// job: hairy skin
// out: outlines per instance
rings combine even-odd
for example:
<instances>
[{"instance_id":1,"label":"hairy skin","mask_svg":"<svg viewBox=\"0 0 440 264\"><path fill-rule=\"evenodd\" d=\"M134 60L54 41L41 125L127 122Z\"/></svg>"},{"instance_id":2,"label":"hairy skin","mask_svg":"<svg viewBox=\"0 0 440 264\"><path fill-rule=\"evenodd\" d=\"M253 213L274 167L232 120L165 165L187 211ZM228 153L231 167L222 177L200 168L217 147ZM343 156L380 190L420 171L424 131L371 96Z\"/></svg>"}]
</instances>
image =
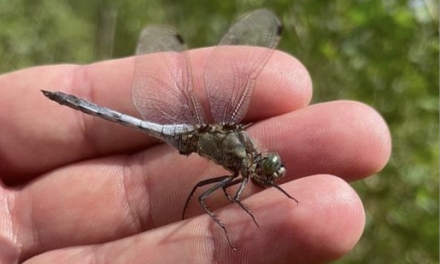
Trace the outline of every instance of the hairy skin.
<instances>
[{"instance_id":1,"label":"hairy skin","mask_svg":"<svg viewBox=\"0 0 440 264\"><path fill-rule=\"evenodd\" d=\"M0 188L0 263L9 263L136 263L326 263L341 257L352 249L362 234L365 218L362 202L347 182L362 179L381 170L388 161L391 150L391 141L387 125L375 110L358 102L338 101L309 105L312 93L310 77L304 67L292 56L276 51L258 78L248 115L244 121L254 123L247 131L262 147L280 154L287 169L282 188L299 200L299 205L272 188L264 190L248 185L243 194L243 201L252 211L261 227L254 226L251 218L236 205L231 205L220 191L206 201L226 225L231 239L239 250L231 250L221 230L193 199L189 207L186 220L180 221L183 204L193 185L201 180L225 174L221 167L196 155L185 157L166 144L160 144L146 135L60 106L46 99L40 89L60 90L128 114L137 114L129 96L134 63L133 58L101 62L85 66L60 65L31 68L0 76L0 176L3 183ZM210 48L191 51L195 88L203 88L203 67Z\"/></svg>"}]
</instances>

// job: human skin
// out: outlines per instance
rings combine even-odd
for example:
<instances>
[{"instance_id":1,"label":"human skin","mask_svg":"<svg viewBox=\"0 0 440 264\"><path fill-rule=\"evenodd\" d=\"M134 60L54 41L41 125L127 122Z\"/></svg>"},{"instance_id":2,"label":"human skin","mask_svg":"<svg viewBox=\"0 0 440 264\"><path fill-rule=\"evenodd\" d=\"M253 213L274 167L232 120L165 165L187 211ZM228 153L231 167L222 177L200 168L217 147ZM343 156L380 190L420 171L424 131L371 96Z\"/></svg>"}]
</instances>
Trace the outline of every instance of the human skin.
<instances>
[{"instance_id":1,"label":"human skin","mask_svg":"<svg viewBox=\"0 0 440 264\"><path fill-rule=\"evenodd\" d=\"M222 167L194 154L187 157L165 144L160 144L145 134L59 105L45 98L40 90L57 90L69 93L127 114L137 115L129 95L134 65L133 57L86 65L59 65L30 68L0 76L0 176L3 183L0 187L0 263L203 263L326 263L341 257L353 248L363 232L365 217L362 201L347 182L363 179L381 170L387 163L391 150L391 140L386 123L374 109L362 103L351 101L334 101L310 105L313 85L304 66L290 55L276 51L258 77L248 114L242 122L253 122L247 130L262 150L279 153L288 171L279 186L299 201L295 202L273 188L261 189L249 183L243 194L243 203L253 212L259 227L236 204L230 204L220 190L206 201L225 224L232 242L239 250L231 250L222 230L201 208L195 198L191 202L184 220L180 220L184 202L191 188L199 181L227 173ZM195 89L203 87L203 69L211 48L191 51Z\"/></svg>"}]
</instances>

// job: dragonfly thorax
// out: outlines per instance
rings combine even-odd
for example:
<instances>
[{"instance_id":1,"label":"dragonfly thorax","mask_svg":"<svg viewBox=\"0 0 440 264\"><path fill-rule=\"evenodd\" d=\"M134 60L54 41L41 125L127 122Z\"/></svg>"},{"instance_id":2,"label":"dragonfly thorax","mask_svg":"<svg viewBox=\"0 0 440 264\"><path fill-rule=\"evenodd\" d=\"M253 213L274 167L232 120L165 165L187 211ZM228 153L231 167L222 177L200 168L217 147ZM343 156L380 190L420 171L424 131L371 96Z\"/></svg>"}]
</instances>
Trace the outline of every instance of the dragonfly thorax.
<instances>
[{"instance_id":1,"label":"dragonfly thorax","mask_svg":"<svg viewBox=\"0 0 440 264\"><path fill-rule=\"evenodd\" d=\"M222 125L207 125L190 134L185 135L184 137L180 138L178 146L181 154L189 155L192 152L196 152L201 156L209 159L222 166L228 170L236 173L240 172L243 177L248 177L252 179L254 183L261 187L269 187L285 174L285 169L278 154L272 153L263 155L259 152L242 126L238 125L234 126Z\"/></svg>"},{"instance_id":2,"label":"dragonfly thorax","mask_svg":"<svg viewBox=\"0 0 440 264\"><path fill-rule=\"evenodd\" d=\"M208 125L207 127L200 129L193 137L191 141L191 148L201 156L210 159L231 171L238 171L246 162L246 158L250 157L256 150L246 132L239 126L230 127L221 125Z\"/></svg>"}]
</instances>

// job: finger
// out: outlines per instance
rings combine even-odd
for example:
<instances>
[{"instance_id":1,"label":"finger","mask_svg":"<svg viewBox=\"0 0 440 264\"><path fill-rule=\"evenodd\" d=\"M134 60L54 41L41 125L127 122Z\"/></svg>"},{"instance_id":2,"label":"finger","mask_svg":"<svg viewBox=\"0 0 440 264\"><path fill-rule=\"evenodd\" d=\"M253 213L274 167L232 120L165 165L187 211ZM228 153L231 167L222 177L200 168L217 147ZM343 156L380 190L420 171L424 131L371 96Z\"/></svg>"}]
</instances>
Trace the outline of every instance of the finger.
<instances>
[{"instance_id":1,"label":"finger","mask_svg":"<svg viewBox=\"0 0 440 264\"><path fill-rule=\"evenodd\" d=\"M34 68L5 75L0 78L0 87L4 87L0 103L3 107L0 113L0 135L0 175L13 175L17 178L37 174L61 165L92 157L136 150L153 145L145 134L78 112L50 101L41 94L40 90L59 90L88 99L98 104L132 115L136 114L131 98L131 81L133 77L134 59L130 58L80 66L65 65ZM281 52L276 52L258 77L256 86L249 111L248 120L259 119L288 112L303 107L309 103L311 96L311 84L309 76L304 67L294 58ZM203 71L206 59L212 49L201 49L192 52L194 80L196 84L203 83Z\"/></svg>"},{"instance_id":2,"label":"finger","mask_svg":"<svg viewBox=\"0 0 440 264\"><path fill-rule=\"evenodd\" d=\"M381 115L372 108L362 103L351 101L335 101L313 105L279 117L262 121L252 134L254 138L260 139L264 146L270 146L270 151L278 152L283 159L290 178L295 178L322 173L337 175L348 181L358 180L380 171L387 163L391 154L391 136L387 125Z\"/></svg>"},{"instance_id":3,"label":"finger","mask_svg":"<svg viewBox=\"0 0 440 264\"><path fill-rule=\"evenodd\" d=\"M358 240L363 230L365 219L362 205L358 197L348 184L338 178L327 175L320 175L306 178L282 186L289 192L296 193L300 200L298 204L273 190L267 190L246 200L246 204L253 209L260 225L258 229L249 217L233 204L221 210L218 215L225 222L231 239L238 250L234 251L229 246L221 229L206 215L171 225L145 233L101 245L68 248L46 253L29 260L26 264L48 263L55 259L60 263L146 263L223 263L327 263L340 257L352 249Z\"/></svg>"},{"instance_id":4,"label":"finger","mask_svg":"<svg viewBox=\"0 0 440 264\"><path fill-rule=\"evenodd\" d=\"M37 233L40 244L32 246L39 248L95 243L112 240L171 223L180 219L184 203L191 188L200 180L225 174L221 167L195 155L187 157L180 155L170 147L161 145L131 157L119 156L80 163L62 168L29 185L18 193L15 203L9 208L21 208L12 212L14 218L25 225L19 228L21 241L35 241L31 237ZM272 125L256 124L252 129L258 140L266 145L274 146L273 151L279 152L286 163L288 179L311 175L311 171L339 171L348 180L364 177L377 171L384 166L389 156L388 130L379 115L369 107L358 103L342 101L311 106L299 111L271 119ZM226 205L228 201L220 191L209 197L208 204L213 209ZM188 209L187 218L204 212L194 198ZM314 119L311 113L320 114L319 118L331 123L320 122L325 133L312 134L314 128L322 128L309 119ZM248 184L243 197L260 190ZM294 167L298 159L306 164ZM320 161L320 156L314 153L323 153L324 162ZM315 151L310 151L308 143L315 147ZM291 193L294 198L301 200L296 193ZM31 220L27 212L33 212ZM270 126L273 130L263 130ZM345 122L335 122L341 119ZM303 154L300 148L305 148Z\"/></svg>"}]
</instances>

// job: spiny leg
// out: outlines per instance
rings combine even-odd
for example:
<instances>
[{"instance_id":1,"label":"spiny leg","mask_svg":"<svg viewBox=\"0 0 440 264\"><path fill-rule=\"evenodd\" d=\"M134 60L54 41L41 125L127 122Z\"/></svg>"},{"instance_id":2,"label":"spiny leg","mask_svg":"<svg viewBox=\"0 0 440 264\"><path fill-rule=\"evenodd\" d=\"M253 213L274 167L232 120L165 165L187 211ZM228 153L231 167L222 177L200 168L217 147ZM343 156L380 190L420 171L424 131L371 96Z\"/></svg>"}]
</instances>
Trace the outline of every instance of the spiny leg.
<instances>
[{"instance_id":1,"label":"spiny leg","mask_svg":"<svg viewBox=\"0 0 440 264\"><path fill-rule=\"evenodd\" d=\"M229 195L226 189L229 187L239 183L242 181L241 178L239 179L235 179L235 180L228 183L227 184L227 185L222 186L223 191L228 200L232 203L235 203L234 199Z\"/></svg>"},{"instance_id":2,"label":"spiny leg","mask_svg":"<svg viewBox=\"0 0 440 264\"><path fill-rule=\"evenodd\" d=\"M236 203L250 216L258 228L259 226L251 210L243 204L240 200L241 193L248 182L248 178L243 177L230 182L226 184L222 187L225 194L232 203ZM234 196L234 198L231 198L227 192L226 189L238 183L241 183L239 188Z\"/></svg>"},{"instance_id":3,"label":"spiny leg","mask_svg":"<svg viewBox=\"0 0 440 264\"><path fill-rule=\"evenodd\" d=\"M289 198L297 202L298 204L299 202L299 201L290 195L284 190L276 184L264 178L257 178L267 185L271 187L274 187L275 188L284 194Z\"/></svg>"},{"instance_id":4,"label":"spiny leg","mask_svg":"<svg viewBox=\"0 0 440 264\"><path fill-rule=\"evenodd\" d=\"M182 220L183 220L185 216L186 210L192 197L194 193L198 188L203 186L206 185L225 181L225 180L230 178L233 177L235 178L237 176L233 176L227 175L228 176L223 176L209 179L198 182L193 188L190 193L185 203L182 215Z\"/></svg>"},{"instance_id":5,"label":"spiny leg","mask_svg":"<svg viewBox=\"0 0 440 264\"><path fill-rule=\"evenodd\" d=\"M231 181L236 177L235 173L234 175L226 177L219 177L215 179L222 178L224 179L222 180L201 194L198 198L200 204L207 214L222 228L225 234L229 244L230 245L232 249L236 250L236 249L232 244L228 235L228 233L225 226L215 215L208 207L205 202L205 199L212 193L227 184ZM205 183L206 184L201 184L203 185L207 184Z\"/></svg>"}]
</instances>

